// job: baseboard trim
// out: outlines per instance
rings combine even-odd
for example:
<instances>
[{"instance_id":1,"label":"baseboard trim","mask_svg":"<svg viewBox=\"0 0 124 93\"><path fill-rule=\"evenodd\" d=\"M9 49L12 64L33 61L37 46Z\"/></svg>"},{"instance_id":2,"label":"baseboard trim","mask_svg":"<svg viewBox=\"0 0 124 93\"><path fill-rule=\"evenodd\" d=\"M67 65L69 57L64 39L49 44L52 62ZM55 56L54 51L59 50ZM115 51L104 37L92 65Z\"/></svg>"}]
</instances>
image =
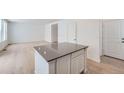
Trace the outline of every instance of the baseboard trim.
<instances>
[{"instance_id":1,"label":"baseboard trim","mask_svg":"<svg viewBox=\"0 0 124 93\"><path fill-rule=\"evenodd\" d=\"M123 59L118 58L106 55L102 55L104 56L112 58L119 60L120 60L124 61Z\"/></svg>"},{"instance_id":2,"label":"baseboard trim","mask_svg":"<svg viewBox=\"0 0 124 93\"><path fill-rule=\"evenodd\" d=\"M9 43L9 45L16 44L21 44L30 43L41 42L48 42L44 40L40 40L42 41L37 41L25 42L21 42L13 43Z\"/></svg>"},{"instance_id":3,"label":"baseboard trim","mask_svg":"<svg viewBox=\"0 0 124 93\"><path fill-rule=\"evenodd\" d=\"M101 63L102 62L98 62L88 58L86 59L97 63Z\"/></svg>"}]
</instances>

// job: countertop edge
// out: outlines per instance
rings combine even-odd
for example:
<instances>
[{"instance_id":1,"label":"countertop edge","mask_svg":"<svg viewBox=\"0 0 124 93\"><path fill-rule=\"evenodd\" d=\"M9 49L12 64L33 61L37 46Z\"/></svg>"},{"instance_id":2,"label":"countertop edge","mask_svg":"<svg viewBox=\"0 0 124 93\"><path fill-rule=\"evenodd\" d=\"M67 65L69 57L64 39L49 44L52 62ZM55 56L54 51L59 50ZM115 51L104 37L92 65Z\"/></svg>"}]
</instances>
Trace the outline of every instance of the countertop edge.
<instances>
[{"instance_id":1,"label":"countertop edge","mask_svg":"<svg viewBox=\"0 0 124 93\"><path fill-rule=\"evenodd\" d=\"M45 59L42 55L43 54L40 54L37 50L37 49L36 50L34 46L33 48L36 52L37 51L37 53L39 53L48 63L52 61L65 56L73 53L81 50L89 48L87 47L89 46L84 46L83 48L76 50L73 51L69 53L67 53L61 56L48 60Z\"/></svg>"},{"instance_id":2,"label":"countertop edge","mask_svg":"<svg viewBox=\"0 0 124 93\"><path fill-rule=\"evenodd\" d=\"M76 52L80 51L80 50L88 48L88 46L85 47L80 49L79 49L69 53L63 55L56 58L54 58L50 60L46 61L49 63L49 62L57 59L65 56L73 53Z\"/></svg>"}]
</instances>

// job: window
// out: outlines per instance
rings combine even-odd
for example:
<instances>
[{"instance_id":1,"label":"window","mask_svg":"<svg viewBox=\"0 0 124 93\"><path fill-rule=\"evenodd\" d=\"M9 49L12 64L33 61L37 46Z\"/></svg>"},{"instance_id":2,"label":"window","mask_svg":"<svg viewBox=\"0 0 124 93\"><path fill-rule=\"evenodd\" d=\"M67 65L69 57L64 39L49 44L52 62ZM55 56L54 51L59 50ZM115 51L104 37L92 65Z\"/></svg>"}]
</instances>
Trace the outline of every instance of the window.
<instances>
[{"instance_id":1,"label":"window","mask_svg":"<svg viewBox=\"0 0 124 93\"><path fill-rule=\"evenodd\" d=\"M7 40L7 22L6 21L1 19L0 22L0 42Z\"/></svg>"},{"instance_id":2,"label":"window","mask_svg":"<svg viewBox=\"0 0 124 93\"><path fill-rule=\"evenodd\" d=\"M2 40L1 41L2 38L2 20L0 20L0 43Z\"/></svg>"}]
</instances>

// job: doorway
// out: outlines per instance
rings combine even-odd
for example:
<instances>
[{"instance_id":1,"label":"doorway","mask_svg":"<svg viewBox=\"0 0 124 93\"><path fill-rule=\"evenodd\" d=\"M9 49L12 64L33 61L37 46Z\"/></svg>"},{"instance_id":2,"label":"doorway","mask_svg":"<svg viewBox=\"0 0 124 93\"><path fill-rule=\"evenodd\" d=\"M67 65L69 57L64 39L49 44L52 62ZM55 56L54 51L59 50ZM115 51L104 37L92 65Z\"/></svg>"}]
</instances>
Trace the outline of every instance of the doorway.
<instances>
[{"instance_id":1,"label":"doorway","mask_svg":"<svg viewBox=\"0 0 124 93\"><path fill-rule=\"evenodd\" d=\"M58 41L58 24L51 24L51 40L53 43L57 43Z\"/></svg>"}]
</instances>

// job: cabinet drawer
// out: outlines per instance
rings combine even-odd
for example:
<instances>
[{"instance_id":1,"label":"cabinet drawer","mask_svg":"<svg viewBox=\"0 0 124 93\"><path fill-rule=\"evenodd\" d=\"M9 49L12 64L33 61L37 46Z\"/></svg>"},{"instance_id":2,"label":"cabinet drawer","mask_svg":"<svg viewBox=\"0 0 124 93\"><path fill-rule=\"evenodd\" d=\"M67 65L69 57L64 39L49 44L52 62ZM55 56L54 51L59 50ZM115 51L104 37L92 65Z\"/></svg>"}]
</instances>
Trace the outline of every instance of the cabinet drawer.
<instances>
[{"instance_id":1,"label":"cabinet drawer","mask_svg":"<svg viewBox=\"0 0 124 93\"><path fill-rule=\"evenodd\" d=\"M72 53L71 59L72 58L74 58L84 54L84 49L82 50L80 50L76 52Z\"/></svg>"}]
</instances>

